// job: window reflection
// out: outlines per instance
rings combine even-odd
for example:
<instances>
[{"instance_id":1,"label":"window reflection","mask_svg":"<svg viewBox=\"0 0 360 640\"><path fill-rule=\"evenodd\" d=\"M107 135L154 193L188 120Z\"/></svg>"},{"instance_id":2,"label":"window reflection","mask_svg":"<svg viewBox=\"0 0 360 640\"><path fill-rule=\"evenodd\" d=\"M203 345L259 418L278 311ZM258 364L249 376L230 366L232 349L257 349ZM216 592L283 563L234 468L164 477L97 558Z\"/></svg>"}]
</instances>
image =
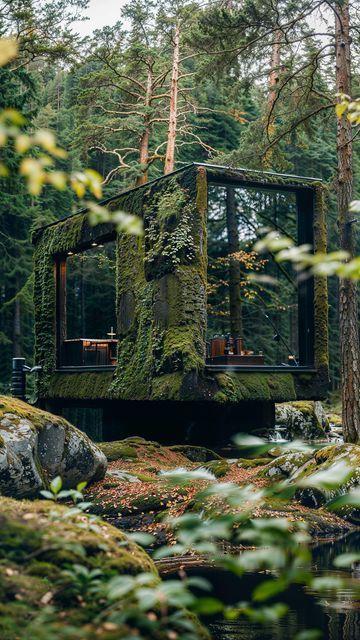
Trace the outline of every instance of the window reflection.
<instances>
[{"instance_id":1,"label":"window reflection","mask_svg":"<svg viewBox=\"0 0 360 640\"><path fill-rule=\"evenodd\" d=\"M263 228L276 229L297 241L297 218L296 193L227 186L209 186L208 227L208 333L208 362L215 364L274 365L296 365L298 357L298 288L295 274L290 266L277 263L271 254L259 255L252 249Z\"/></svg>"},{"instance_id":2,"label":"window reflection","mask_svg":"<svg viewBox=\"0 0 360 640\"><path fill-rule=\"evenodd\" d=\"M62 364L66 366L104 366L116 364L116 333L114 329L116 325L115 298L115 242L111 242L104 245L98 245L80 253L68 256L66 262L66 338L62 346Z\"/></svg>"}]
</instances>

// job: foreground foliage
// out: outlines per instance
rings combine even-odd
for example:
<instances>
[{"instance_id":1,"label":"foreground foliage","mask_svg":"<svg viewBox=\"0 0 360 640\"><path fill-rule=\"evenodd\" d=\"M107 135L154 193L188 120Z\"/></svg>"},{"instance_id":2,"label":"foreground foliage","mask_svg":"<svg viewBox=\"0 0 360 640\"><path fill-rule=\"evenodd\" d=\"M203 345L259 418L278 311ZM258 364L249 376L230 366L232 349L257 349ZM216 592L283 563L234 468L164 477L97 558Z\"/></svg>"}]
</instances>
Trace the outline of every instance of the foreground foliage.
<instances>
[{"instance_id":1,"label":"foreground foliage","mask_svg":"<svg viewBox=\"0 0 360 640\"><path fill-rule=\"evenodd\" d=\"M357 446L351 451L333 446L323 448L317 452L301 443L290 443L278 448L282 454L271 461L273 445L252 437L238 437L237 444L246 456L252 455L257 464L243 484L218 480L206 467L209 463L188 462L186 470L173 465L187 459L179 451L166 451L156 443L148 443L154 465L147 478L125 471L126 461L143 460L146 443L142 438L134 438L113 447L123 462L118 472L130 477L111 479L145 484L148 490L158 482L162 490L184 499L192 487L192 509L183 510L182 515L171 513L171 499L163 494L158 499L167 506L164 514L169 532L168 544L156 548L153 555L163 568L171 557L179 557L179 566L189 557L208 559L215 566L243 577L248 572L266 572L264 578L248 596L247 600L228 606L211 594L211 584L199 578L188 578L182 569L178 579L160 582L153 562L131 539L149 547L155 539L144 532L130 533L130 538L95 516L86 514L93 506L82 497L83 485L75 491L63 491L61 479L56 477L43 494L49 501L20 502L1 498L3 543L0 549L2 570L1 632L5 640L31 637L37 640L116 638L206 638L206 632L185 608L206 616L223 614L228 620L244 616L250 620L265 624L286 615L288 608L282 601L282 594L293 584L302 585L325 595L346 587L346 572L343 579L330 576L314 577L311 568L310 538L306 511L294 519L286 508L302 490L311 490L322 496L322 504L329 510L359 505L356 472L345 459L358 455ZM349 567L360 560L360 553L340 556L335 561L337 567ZM281 474L268 473L275 466L282 467L281 459L292 457L293 469L285 465ZM58 504L63 499L75 502L69 509ZM209 452L204 450L190 453L207 459ZM298 638L314 638L320 635L312 631ZM119 500L118 507L120 513L125 509ZM260 457L271 462L260 464ZM159 475L159 468L169 461ZM266 480L266 473L276 480Z\"/></svg>"}]
</instances>

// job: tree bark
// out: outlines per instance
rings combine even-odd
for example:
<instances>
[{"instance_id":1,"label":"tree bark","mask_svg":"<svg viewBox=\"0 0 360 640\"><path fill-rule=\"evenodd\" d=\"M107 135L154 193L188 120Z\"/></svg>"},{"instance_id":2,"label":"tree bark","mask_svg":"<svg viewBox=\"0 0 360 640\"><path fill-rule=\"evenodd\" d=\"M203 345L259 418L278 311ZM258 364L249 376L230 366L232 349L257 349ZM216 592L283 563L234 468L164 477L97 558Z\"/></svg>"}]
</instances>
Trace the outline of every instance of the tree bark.
<instances>
[{"instance_id":1,"label":"tree bark","mask_svg":"<svg viewBox=\"0 0 360 640\"><path fill-rule=\"evenodd\" d=\"M275 41L272 46L272 51L270 67L269 80L269 85L268 102L269 110L273 105L277 96L276 88L279 81L280 63L281 63L280 52L280 44L282 35L282 31L276 31L275 36Z\"/></svg>"},{"instance_id":2,"label":"tree bark","mask_svg":"<svg viewBox=\"0 0 360 640\"><path fill-rule=\"evenodd\" d=\"M229 262L229 293L230 315L230 333L234 339L242 336L242 319L241 292L240 283L241 279L240 262L232 256L239 251L239 240L237 219L236 212L236 208L235 191L233 187L227 187L226 192L226 219L228 238L228 244L230 257Z\"/></svg>"},{"instance_id":3,"label":"tree bark","mask_svg":"<svg viewBox=\"0 0 360 640\"><path fill-rule=\"evenodd\" d=\"M360 354L358 320L357 287L356 282L346 279L341 279L339 283L339 309L342 413L344 436L345 442L357 442L360 437ZM345 114L337 123L337 151L338 165L337 188L338 223L340 238L340 248L348 252L352 258L355 254L355 228L351 221L349 206L353 193L353 169L351 125ZM351 95L351 68L350 35L349 0L336 4L335 23L336 63L336 92Z\"/></svg>"},{"instance_id":4,"label":"tree bark","mask_svg":"<svg viewBox=\"0 0 360 640\"><path fill-rule=\"evenodd\" d=\"M148 180L149 148L149 143L151 130L150 119L150 115L147 111L150 105L152 90L152 75L150 67L148 71L145 101L144 103L146 108L144 119L144 130L140 139L139 152L139 162L143 169L136 182L136 187L149 181Z\"/></svg>"},{"instance_id":5,"label":"tree bark","mask_svg":"<svg viewBox=\"0 0 360 640\"><path fill-rule=\"evenodd\" d=\"M180 49L180 20L177 20L175 29L174 38L171 85L170 90L170 107L168 133L164 173L167 174L174 170L175 162L175 150L176 140L177 120L178 112L177 108L178 94L179 69Z\"/></svg>"}]
</instances>

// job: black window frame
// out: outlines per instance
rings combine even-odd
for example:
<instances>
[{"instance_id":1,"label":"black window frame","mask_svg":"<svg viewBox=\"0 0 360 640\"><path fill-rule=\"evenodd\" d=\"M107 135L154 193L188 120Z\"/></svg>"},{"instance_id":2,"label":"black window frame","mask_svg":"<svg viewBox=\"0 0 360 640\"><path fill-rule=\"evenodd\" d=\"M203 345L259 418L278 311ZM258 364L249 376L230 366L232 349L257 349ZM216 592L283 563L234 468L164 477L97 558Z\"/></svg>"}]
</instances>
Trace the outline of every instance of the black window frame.
<instances>
[{"instance_id":1,"label":"black window frame","mask_svg":"<svg viewBox=\"0 0 360 640\"><path fill-rule=\"evenodd\" d=\"M67 317L66 298L67 276L66 261L70 256L83 253L88 250L94 248L93 242L104 245L111 242L116 241L116 231L112 228L110 232L106 231L104 234L99 228L99 233L91 234L91 239L81 243L72 251L55 255L54 259L55 277L56 305L56 325L55 329L56 341L56 370L67 371L81 371L92 370L96 371L109 370L115 370L116 366L112 365L64 365L63 350L63 344L67 337Z\"/></svg>"},{"instance_id":2,"label":"black window frame","mask_svg":"<svg viewBox=\"0 0 360 640\"><path fill-rule=\"evenodd\" d=\"M295 373L315 372L315 354L314 297L314 279L312 275L298 283L298 366L284 365L242 365L236 366L211 364L206 367L211 370L225 370L230 368L244 372L257 371L288 371ZM208 188L213 185L246 189L257 189L263 191L290 192L294 194L296 198L297 226L297 245L308 244L314 247L314 218L315 194L314 189L306 185L292 184L274 181L258 180L246 180L240 176L238 180L233 175L230 179L225 176L218 176L208 175Z\"/></svg>"}]
</instances>

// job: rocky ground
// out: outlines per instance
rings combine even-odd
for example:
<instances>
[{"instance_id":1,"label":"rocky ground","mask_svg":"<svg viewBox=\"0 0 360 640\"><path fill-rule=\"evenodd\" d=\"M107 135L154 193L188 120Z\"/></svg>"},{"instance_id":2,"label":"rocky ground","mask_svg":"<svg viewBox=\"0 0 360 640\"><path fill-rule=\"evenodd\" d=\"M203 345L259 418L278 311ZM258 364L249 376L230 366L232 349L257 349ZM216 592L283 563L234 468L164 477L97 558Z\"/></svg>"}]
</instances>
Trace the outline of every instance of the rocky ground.
<instances>
[{"instance_id":1,"label":"rocky ground","mask_svg":"<svg viewBox=\"0 0 360 640\"><path fill-rule=\"evenodd\" d=\"M231 509L221 497L202 498L200 494L211 483L218 482L265 490L277 483L296 481L299 489L285 499L271 495L249 510L252 518L286 518L291 522L306 522L313 537L338 536L359 526L360 516L356 507L343 507L340 496L358 487L360 479L360 446L341 443L341 425L336 416L327 416L313 403L295 403L277 410L279 422L286 420L286 434L289 438L318 439L319 445L302 451L294 451L280 443L273 443L254 455L240 448L221 455L207 448L188 445L163 446L139 437L96 445L84 434L64 420L7 397L0 397L0 638L6 640L81 638L85 640L113 640L134 635L136 628L119 613L128 595L118 598L116 606L107 603L98 585L120 575L135 576L147 571L156 589L162 588L158 572L150 557L121 531L154 534L154 546L176 543L168 519L185 514L221 515ZM74 488L79 481L87 481L85 509L95 514L95 520L72 506L62 506L54 502L39 500L39 490L48 488L50 480L59 474L63 479L65 488ZM182 637L178 628L161 630L156 610L143 617L145 637L160 639ZM186 484L171 481L162 472L176 469L197 472L200 477ZM335 465L340 466L350 463L354 472L343 477L339 487L334 487L328 477ZM196 637L207 638L206 633L195 618L182 608L179 614L196 626ZM315 489L309 479L320 472L323 486ZM159 565L163 573L175 570L168 561ZM185 561L199 564L199 559L189 553ZM330 500L338 500L336 509L329 509ZM330 433L336 433L337 441L328 437Z\"/></svg>"}]
</instances>

